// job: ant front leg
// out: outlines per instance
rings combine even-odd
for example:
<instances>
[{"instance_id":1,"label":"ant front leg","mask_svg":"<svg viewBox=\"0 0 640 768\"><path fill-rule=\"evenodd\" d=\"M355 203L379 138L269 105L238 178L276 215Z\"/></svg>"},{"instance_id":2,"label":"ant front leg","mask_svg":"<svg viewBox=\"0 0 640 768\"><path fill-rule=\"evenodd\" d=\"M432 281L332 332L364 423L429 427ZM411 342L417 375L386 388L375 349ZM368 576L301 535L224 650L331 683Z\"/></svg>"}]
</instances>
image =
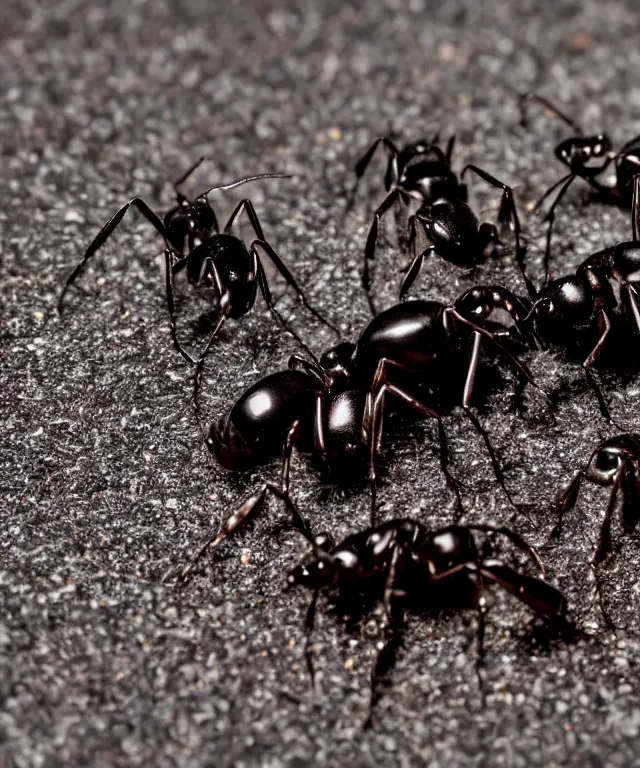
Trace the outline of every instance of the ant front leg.
<instances>
[{"instance_id":1,"label":"ant front leg","mask_svg":"<svg viewBox=\"0 0 640 768\"><path fill-rule=\"evenodd\" d=\"M299 511L291 498L289 491L290 485L290 463L292 450L299 426L299 420L295 420L288 431L283 451L283 458L280 488L271 482L266 482L261 488L238 507L217 532L201 546L187 566L182 571L178 581L184 582L189 578L198 562L207 551L216 547L252 516L264 503L267 493L271 493L284 503L291 516L294 527L315 547L315 542L309 526Z\"/></svg>"},{"instance_id":2,"label":"ant front leg","mask_svg":"<svg viewBox=\"0 0 640 768\"><path fill-rule=\"evenodd\" d=\"M368 233L364 251L364 263L362 277L362 284L367 296L372 314L375 316L377 312L370 293L371 283L371 277L369 267L369 262L374 260L380 222L383 216L399 201L406 203L405 194L398 188L394 188L387 196L374 214L373 220Z\"/></svg>"},{"instance_id":3,"label":"ant front leg","mask_svg":"<svg viewBox=\"0 0 640 768\"><path fill-rule=\"evenodd\" d=\"M368 715L362 726L364 731L370 729L373 724L373 715L376 706L384 694L384 689L388 683L389 676L395 665L396 659L396 653L401 641L402 630L404 626L404 610L401 602L404 597L404 592L398 592L396 588L398 565L402 550L397 545L393 551L385 583L384 598L384 604L386 621L383 629L384 637L383 644L376 655L371 671L370 680L370 695Z\"/></svg>"},{"instance_id":4,"label":"ant front leg","mask_svg":"<svg viewBox=\"0 0 640 768\"><path fill-rule=\"evenodd\" d=\"M465 511L461 496L460 483L449 471L449 453L448 444L441 417L437 412L426 405L401 388L389 382L387 376L387 368L392 367L402 367L393 361L383 357L378 364L368 399L369 407L363 421L363 433L368 441L370 466L369 477L372 487L375 487L376 475L375 461L377 454L381 449L386 395L391 394L424 416L436 419L438 424L441 469L445 477L447 484L456 496L456 504L458 511L458 518L463 515ZM375 510L372 509L372 518L371 527L375 525Z\"/></svg>"},{"instance_id":5,"label":"ant front leg","mask_svg":"<svg viewBox=\"0 0 640 768\"><path fill-rule=\"evenodd\" d=\"M251 249L253 253L255 246L260 246L282 276L285 280L295 291L305 307L322 323L329 328L340 338L340 331L309 303L304 292L279 256L270 244L263 239L260 239L253 242Z\"/></svg>"},{"instance_id":6,"label":"ant front leg","mask_svg":"<svg viewBox=\"0 0 640 768\"><path fill-rule=\"evenodd\" d=\"M512 188L477 166L469 164L462 170L461 179L467 170L471 171L495 188L502 189L502 193L498 216L498 223L501 228L508 226L514 233L516 253L516 260L526 286L530 298L535 298L536 290L526 273L524 261L524 251L521 241L521 228ZM487 245L494 237L494 231L485 227L482 237L487 240Z\"/></svg>"},{"instance_id":7,"label":"ant front leg","mask_svg":"<svg viewBox=\"0 0 640 768\"><path fill-rule=\"evenodd\" d=\"M407 271L402 283L399 293L399 299L403 300L415 281L424 263L426 256L435 253L435 246L431 245L424 251L414 258Z\"/></svg>"},{"instance_id":8,"label":"ant front leg","mask_svg":"<svg viewBox=\"0 0 640 768\"><path fill-rule=\"evenodd\" d=\"M124 204L116 213L102 228L87 249L81 261L66 280L58 302L58 313L62 312L65 296L69 288L84 269L89 260L106 241L121 221L129 208L133 205L160 234L168 245L169 242L167 232L162 221L148 205L140 198L136 197Z\"/></svg>"},{"instance_id":9,"label":"ant front leg","mask_svg":"<svg viewBox=\"0 0 640 768\"><path fill-rule=\"evenodd\" d=\"M348 197L344 215L346 217L353 207L358 188L362 178L374 155L379 146L383 146L388 152L388 165L386 177L387 189L389 189L397 184L399 175L398 166L398 150L394 143L387 137L378 137L371 145L365 153L358 161L355 166L356 180L351 192Z\"/></svg>"},{"instance_id":10,"label":"ant front leg","mask_svg":"<svg viewBox=\"0 0 640 768\"><path fill-rule=\"evenodd\" d=\"M569 484L562 493L556 503L555 507L558 517L557 521L549 536L550 539L558 537L561 532L566 512L570 511L576 504L581 484L585 475L584 470L580 469L576 473Z\"/></svg>"}]
</instances>

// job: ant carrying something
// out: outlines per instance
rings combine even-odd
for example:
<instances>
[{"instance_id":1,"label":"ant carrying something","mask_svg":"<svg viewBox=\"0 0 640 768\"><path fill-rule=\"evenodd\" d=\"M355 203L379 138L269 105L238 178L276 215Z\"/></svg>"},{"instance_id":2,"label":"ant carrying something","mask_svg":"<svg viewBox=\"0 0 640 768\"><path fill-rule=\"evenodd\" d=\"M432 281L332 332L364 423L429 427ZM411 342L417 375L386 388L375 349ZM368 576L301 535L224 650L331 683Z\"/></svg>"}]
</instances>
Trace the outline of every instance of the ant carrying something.
<instances>
[{"instance_id":1,"label":"ant carrying something","mask_svg":"<svg viewBox=\"0 0 640 768\"><path fill-rule=\"evenodd\" d=\"M534 205L532 211L538 210L542 204L555 190L560 189L545 217L548 223L544 261L545 281L550 282L549 265L552 232L556 208L575 179L580 178L587 182L600 198L607 202L625 206L631 204L633 179L640 169L640 134L625 143L618 152L613 152L611 140L606 133L585 136L582 130L575 122L544 98L534 93L527 93L520 96L521 125L526 126L525 104L532 101L538 103L549 113L559 118L577 134L562 141L555 149L555 157L570 171L550 187ZM603 184L598 180L610 166L613 161L615 172L615 179L612 185ZM601 163L591 164L593 160L603 159Z\"/></svg>"},{"instance_id":2,"label":"ant carrying something","mask_svg":"<svg viewBox=\"0 0 640 768\"><path fill-rule=\"evenodd\" d=\"M491 185L503 191L497 220L502 229L506 224L515 232L516 258L525 279L523 264L523 252L520 240L520 224L511 188L475 165L467 165L458 178L450 166L455 137L450 138L445 151L440 149L437 136L430 142L422 140L399 150L389 138L381 137L375 140L355 166L357 179L347 204L347 211L352 207L358 185L378 147L383 146L389 153L384 185L388 194L375 212L366 241L362 279L372 313L376 315L376 309L370 294L371 279L369 265L374 258L380 221L385 214L398 203L406 209L411 198L419 200L419 208L409 217L407 244L412 258L401 287L400 294L401 299L414 282L428 254L434 254L457 266L474 267L480 262L487 246L500 243L497 226L487 223L480 223L467 202L467 187L462 180L467 171L471 171ZM430 244L425 250L415 253L419 231Z\"/></svg>"},{"instance_id":3,"label":"ant carrying something","mask_svg":"<svg viewBox=\"0 0 640 768\"><path fill-rule=\"evenodd\" d=\"M624 433L602 442L591 456L587 465L578 471L560 497L557 504L558 520L551 534L552 539L561 534L565 514L575 506L582 480L586 480L599 485L611 487L607 508L601 525L597 544L589 565L596 580L596 591L604 619L609 626L613 625L603 605L601 593L597 578L597 569L612 549L611 531L614 513L619 499L622 523L625 533L633 532L640 521L640 434Z\"/></svg>"},{"instance_id":4,"label":"ant carrying something","mask_svg":"<svg viewBox=\"0 0 640 768\"><path fill-rule=\"evenodd\" d=\"M536 551L519 536L507 528L490 525L451 526L432 531L418 522L408 519L395 519L352 535L335 546L329 534L316 537L312 558L297 567L288 576L289 587L301 586L314 591L305 620L305 656L312 683L314 676L310 645L319 594L323 592L340 607L340 615L347 615L353 610L360 616L368 613L376 602L382 601L385 615L384 642L372 666L369 712L363 727L372 726L374 708L381 698L384 679L393 666L407 611L421 614L438 612L449 608L474 607L478 616L476 672L483 701L484 697L480 668L484 660L485 606L483 595L489 583L496 584L520 600L535 612L551 622L563 623L567 603L562 593L545 581L544 567ZM533 559L540 571L540 577L529 576L492 558L491 548L487 540L480 549L474 538L473 531L502 535Z\"/></svg>"},{"instance_id":5,"label":"ant carrying something","mask_svg":"<svg viewBox=\"0 0 640 768\"><path fill-rule=\"evenodd\" d=\"M210 429L206 444L222 466L233 471L255 469L282 455L282 476L280 488L268 482L228 518L222 527L199 551L183 572L183 580L192 572L195 564L209 548L217 546L257 509L271 490L278 498L289 497L289 468L293 446L331 466L340 466L345 477L354 477L353 463L368 457L371 494L371 525L376 525L376 458L381 448L388 394L424 416L437 419L439 432L441 467L449 485L457 496L459 514L463 512L458 483L449 473L447 443L440 415L413 394L412 389L438 376L438 362L463 350L470 339L472 349L462 396L464 410L486 444L496 477L513 507L519 512L505 485L503 475L487 434L470 408L481 348L483 340L502 356L522 380L535 384L528 370L504 347L497 332L488 330L461 313L458 308L432 301L412 300L393 306L373 319L365 329L356 344L343 343L327 351L319 360L292 356L289 370L276 372L260 380L240 397L229 413ZM294 515L294 524L308 537L309 528ZM464 309L469 313L472 308L468 301ZM395 382L395 373L405 377Z\"/></svg>"},{"instance_id":6,"label":"ant carrying something","mask_svg":"<svg viewBox=\"0 0 640 768\"><path fill-rule=\"evenodd\" d=\"M239 202L221 233L215 212L207 196L215 190L229 190L252 181L268 178L290 178L282 174L263 174L247 177L231 183L212 186L190 202L179 190L179 186L198 168L205 158L201 158L174 185L178 202L161 220L142 199L136 197L126 202L103 227L89 246L82 259L68 278L61 294L58 307L61 313L67 291L84 269L89 260L109 238L130 207L134 206L165 240L166 294L172 339L175 347L185 360L195 365L202 362L221 327L227 319L242 317L252 309L259 289L269 309L284 328L306 349L304 344L281 316L274 305L260 254L266 255L313 315L338 334L337 329L328 322L309 303L294 277L266 239L252 202L247 198ZM182 346L177 338L174 303L174 276L185 269L188 280L195 287L213 287L217 298L218 317L200 354L195 359ZM234 224L243 211L247 214L256 237L248 249L243 241L230 232Z\"/></svg>"}]
</instances>

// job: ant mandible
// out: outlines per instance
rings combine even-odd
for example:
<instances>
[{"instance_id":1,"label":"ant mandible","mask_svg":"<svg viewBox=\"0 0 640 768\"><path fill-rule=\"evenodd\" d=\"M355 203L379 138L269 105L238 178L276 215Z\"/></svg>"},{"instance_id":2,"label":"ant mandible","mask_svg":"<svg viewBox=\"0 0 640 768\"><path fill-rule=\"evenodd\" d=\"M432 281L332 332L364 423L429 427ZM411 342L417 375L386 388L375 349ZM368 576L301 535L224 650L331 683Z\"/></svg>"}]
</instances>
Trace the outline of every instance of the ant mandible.
<instances>
[{"instance_id":1,"label":"ant mandible","mask_svg":"<svg viewBox=\"0 0 640 768\"><path fill-rule=\"evenodd\" d=\"M449 485L456 494L459 512L463 512L458 483L448 470L448 448L440 414L416 397L405 385L393 381L392 371L403 372L416 387L437 375L437 363L445 356L459 350L459 342L471 337L471 351L462 397L463 408L486 445L495 474L511 505L520 512L505 485L503 474L488 436L470 409L482 342L486 342L502 356L522 380L535 384L528 370L504 347L496 330L489 331L461 312L458 308L433 301L413 300L396 305L376 316L365 329L356 344L344 342L328 351L318 360L292 356L289 370L276 372L260 380L241 396L227 415L211 426L206 444L220 465L232 471L246 471L266 464L278 457L282 457L281 485L266 483L234 512L223 525L199 550L182 574L184 580L205 552L220 543L258 509L269 490L279 498L289 498L289 475L291 454L294 446L333 467L338 466L346 477L357 475L353 464L368 456L371 494L371 524L375 526L376 504L376 458L381 449L388 394L423 415L438 420L441 468ZM295 526L308 538L309 526L293 514ZM474 315L471 301L464 303L464 312ZM508 292L504 291L500 299L505 302Z\"/></svg>"},{"instance_id":2,"label":"ant mandible","mask_svg":"<svg viewBox=\"0 0 640 768\"><path fill-rule=\"evenodd\" d=\"M393 666L407 612L436 614L447 608L474 607L478 616L476 671L481 694L484 701L483 682L479 671L484 659L485 607L483 596L489 582L495 584L516 597L536 613L559 625L563 623L566 610L566 600L560 591L546 582L544 567L536 551L519 536L507 528L490 525L450 526L432 531L411 519L396 519L351 535L335 546L330 535L316 537L312 558L295 568L288 576L289 587L301 586L314 591L305 619L305 657L312 683L314 678L310 644L320 592L326 593L340 608L341 615L348 615L351 609L361 615L367 614L377 601L382 601L385 614L384 642L375 659L371 673L369 711L364 727L371 727L375 707L381 697L384 678ZM474 531L505 536L516 548L530 555L540 571L540 577L533 577L493 559L489 541L480 550L473 535Z\"/></svg>"},{"instance_id":3,"label":"ant mandible","mask_svg":"<svg viewBox=\"0 0 640 768\"><path fill-rule=\"evenodd\" d=\"M179 191L179 187L200 165L206 158L202 157L174 183L177 200L176 206L169 210L162 221L142 199L136 197L126 202L103 227L89 246L82 259L67 279L59 300L58 308L61 313L67 291L84 269L89 260L109 238L130 207L134 206L165 240L166 296L172 339L175 347L186 361L193 364L201 364L226 319L242 317L252 309L259 289L269 309L283 327L306 349L306 345L287 324L274 305L259 251L269 258L279 272L298 295L307 309L322 322L338 334L337 329L327 321L309 303L294 277L266 239L252 202L248 199L240 200L221 233L215 212L207 196L215 190L229 190L255 180L269 178L291 178L283 174L263 174L247 177L231 183L212 186L191 201ZM189 282L196 287L210 284L216 291L218 303L218 316L211 332L199 355L194 358L182 347L177 337L174 302L174 276L185 269ZM248 249L242 240L230 233L241 212L246 212L256 237Z\"/></svg>"},{"instance_id":4,"label":"ant mandible","mask_svg":"<svg viewBox=\"0 0 640 768\"><path fill-rule=\"evenodd\" d=\"M534 93L527 93L520 96L521 124L526 127L525 106L527 102L536 102L546 110L560 119L574 131L576 135L562 141L554 150L556 158L568 168L569 172L550 187L534 205L531 210L535 212L554 191L559 190L545 217L548 222L544 260L545 281L550 282L549 265L552 232L556 208L575 179L580 178L587 182L598 194L601 198L617 205L627 205L631 202L633 177L640 171L640 134L625 143L618 152L612 152L612 142L606 133L585 136L578 124L544 98ZM615 180L612 185L602 184L598 179L614 162ZM590 161L602 159L602 164L590 165Z\"/></svg>"},{"instance_id":5,"label":"ant mandible","mask_svg":"<svg viewBox=\"0 0 640 768\"><path fill-rule=\"evenodd\" d=\"M597 577L597 568L611 551L612 543L611 531L613 518L618 499L621 501L621 517L625 533L634 531L640 521L640 435L635 433L623 433L601 443L591 456L587 465L578 471L560 497L557 503L558 520L551 534L551 538L558 537L561 532L565 514L575 506L582 481L586 480L593 483L611 488L608 503L603 521L601 525L597 544L589 565L596 580L596 590L603 616L609 627L613 625L603 605L601 592Z\"/></svg>"},{"instance_id":6,"label":"ant mandible","mask_svg":"<svg viewBox=\"0 0 640 768\"><path fill-rule=\"evenodd\" d=\"M400 290L400 298L404 296L415 280L428 254L435 254L458 266L471 267L477 266L488 244L500 242L496 226L488 223L480 223L467 202L467 187L462 180L467 171L471 171L491 185L503 190L497 223L502 227L508 224L515 232L516 258L524 279L523 250L520 241L520 225L512 189L490 174L474 165L467 165L458 178L450 166L455 137L450 138L445 151L440 149L437 136L430 142L422 140L399 150L387 136L376 139L355 166L357 179L347 203L347 212L352 207L358 185L378 147L383 146L389 153L384 185L388 194L374 214L365 245L362 281L373 316L377 313L370 293L371 281L369 263L374 259L380 221L389 210L400 202L406 209L411 198L419 200L419 208L409 217L407 245L412 257ZM425 250L415 253L419 229L430 244Z\"/></svg>"}]
</instances>

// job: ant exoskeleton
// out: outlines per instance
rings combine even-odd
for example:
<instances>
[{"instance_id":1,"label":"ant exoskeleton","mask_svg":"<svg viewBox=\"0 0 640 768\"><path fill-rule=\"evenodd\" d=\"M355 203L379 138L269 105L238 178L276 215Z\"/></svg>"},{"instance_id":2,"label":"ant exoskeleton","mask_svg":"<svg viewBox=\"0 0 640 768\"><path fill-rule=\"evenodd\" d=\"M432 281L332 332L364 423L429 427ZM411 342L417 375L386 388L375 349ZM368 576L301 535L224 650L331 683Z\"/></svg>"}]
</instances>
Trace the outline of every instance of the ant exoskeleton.
<instances>
[{"instance_id":1,"label":"ant exoskeleton","mask_svg":"<svg viewBox=\"0 0 640 768\"><path fill-rule=\"evenodd\" d=\"M612 421L607 404L591 371L604 348L612 330L612 319L618 303L614 290L614 284L620 285L622 306L633 321L636 331L640 332L640 242L637 237L640 230L640 174L636 174L633 182L632 227L633 240L620 243L589 256L576 270L574 274L553 280L543 286L539 293L533 291L528 305L524 300L516 300L510 293L491 287L473 288L459 299L457 306L461 313L480 324L485 323L494 309L500 309L511 315L520 333L520 340L533 340L540 345L554 344L567 349L577 348L585 341L589 342L590 351L582 364L589 384L596 394L602 414L608 421ZM593 343L594 332L597 338Z\"/></svg>"},{"instance_id":2,"label":"ant exoskeleton","mask_svg":"<svg viewBox=\"0 0 640 768\"><path fill-rule=\"evenodd\" d=\"M530 210L536 211L552 193L559 188L559 192L549 208L546 218L548 225L544 259L545 281L549 282L549 263L552 231L556 208L575 179L580 178L587 182L603 200L619 205L627 206L631 203L633 178L640 170L640 134L626 143L618 152L613 152L611 140L606 133L585 136L578 124L550 103L547 99L533 93L527 93L520 96L521 124L526 125L524 104L531 101L537 102L549 112L559 118L577 134L563 141L555 147L555 157L569 169L568 173L550 187ZM614 162L615 180L612 185L602 184L598 179ZM590 165L591 161L602 159L600 164Z\"/></svg>"},{"instance_id":3,"label":"ant exoskeleton","mask_svg":"<svg viewBox=\"0 0 640 768\"><path fill-rule=\"evenodd\" d=\"M228 318L238 319L252 310L259 289L269 309L280 323L306 350L306 346L295 332L291 330L274 305L259 251L269 258L279 272L298 295L307 309L322 322L338 334L337 329L327 321L309 303L294 277L266 239L252 202L247 198L239 202L221 233L215 212L207 197L213 190L229 190L255 180L269 178L290 178L283 174L263 174L247 177L231 183L214 185L190 201L179 191L179 187L199 166L206 158L201 158L174 183L178 203L161 220L142 199L136 197L126 202L103 227L89 246L82 259L68 278L59 299L58 308L61 313L66 292L83 270L89 260L108 239L131 206L135 207L165 240L166 294L172 340L177 350L188 363L197 364L202 362L221 327ZM189 282L196 287L209 286L215 290L218 304L218 315L212 331L198 357L194 358L183 348L177 338L174 303L174 276L185 269ZM256 237L248 249L243 241L230 232L241 212L246 212Z\"/></svg>"},{"instance_id":4,"label":"ant exoskeleton","mask_svg":"<svg viewBox=\"0 0 640 768\"><path fill-rule=\"evenodd\" d=\"M597 544L590 562L590 567L596 579L596 590L602 613L608 625L613 626L604 608L596 570L612 549L611 531L614 513L619 499L621 515L624 531L628 533L634 531L640 521L640 434L624 433L604 441L592 454L586 466L578 471L560 497L557 504L558 520L551 534L551 539L560 535L565 514L575 506L582 480L611 488L608 504L600 530Z\"/></svg>"},{"instance_id":5,"label":"ant exoskeleton","mask_svg":"<svg viewBox=\"0 0 640 768\"><path fill-rule=\"evenodd\" d=\"M448 608L474 607L478 616L476 670L481 694L484 699L480 668L484 660L485 606L483 595L489 583L496 584L519 599L536 613L561 626L566 612L566 601L561 592L545 581L544 567L536 551L519 536L507 528L490 525L451 526L431 531L419 522L409 519L395 519L352 535L335 546L329 534L315 538L313 557L295 568L288 576L289 587L301 586L314 591L305 619L305 657L312 683L314 676L310 644L319 596L322 591L340 608L340 616L355 610L359 615L366 615L378 601L382 601L385 615L384 640L372 667L370 705L364 727L371 727L374 708L381 696L384 679L393 666L407 612L433 614ZM479 549L472 531L502 535L533 559L540 571L541 577L533 577L493 559L489 542Z\"/></svg>"},{"instance_id":6,"label":"ant exoskeleton","mask_svg":"<svg viewBox=\"0 0 640 768\"><path fill-rule=\"evenodd\" d=\"M374 214L365 245L362 279L372 313L377 314L370 293L371 281L369 263L374 259L380 221L385 214L398 203L407 207L411 197L419 201L419 208L409 217L407 245L412 258L399 292L401 299L414 282L427 255L433 253L458 266L473 267L479 263L487 246L500 242L496 226L488 223L480 223L467 202L467 188L462 180L467 171L472 171L491 185L503 190L497 221L502 228L508 223L515 233L517 260L524 277L522 248L520 242L520 225L511 187L474 165L467 165L458 178L450 166L455 137L450 138L445 152L439 148L437 135L431 142L422 140L399 150L388 137L377 138L355 166L357 179L348 202L347 210L351 209L359 182L378 147L383 146L389 153L385 182L387 195ZM415 248L419 229L431 245L416 255Z\"/></svg>"},{"instance_id":7,"label":"ant exoskeleton","mask_svg":"<svg viewBox=\"0 0 640 768\"><path fill-rule=\"evenodd\" d=\"M356 345L344 342L326 352L319 361L292 355L289 370L276 372L260 380L241 396L228 415L212 426L207 439L207 447L223 467L235 471L244 471L261 466L282 456L282 476L280 488L267 483L235 512L215 535L201 548L183 573L183 579L191 573L195 564L208 548L216 546L261 505L269 489L281 498L289 495L289 467L293 446L318 458L330 466L350 464L350 459L368 458L371 493L371 524L375 524L376 457L381 448L387 394L424 416L437 419L439 432L441 467L449 485L456 494L459 511L463 511L458 484L448 471L448 448L440 415L406 388L406 381L416 388L438 374L435 365L440 359L460 350L460 343L471 336L471 351L462 398L463 408L486 445L495 474L511 505L519 511L505 485L503 475L487 434L470 408L482 341L486 341L500 353L522 380L535 384L529 372L503 345L497 332L488 330L461 313L458 308L433 301L413 300L393 306L375 317L364 330ZM389 379L393 370L405 376L402 384ZM306 536L309 529L294 517L294 522ZM467 300L464 306L465 313L473 314L471 302Z\"/></svg>"}]
</instances>

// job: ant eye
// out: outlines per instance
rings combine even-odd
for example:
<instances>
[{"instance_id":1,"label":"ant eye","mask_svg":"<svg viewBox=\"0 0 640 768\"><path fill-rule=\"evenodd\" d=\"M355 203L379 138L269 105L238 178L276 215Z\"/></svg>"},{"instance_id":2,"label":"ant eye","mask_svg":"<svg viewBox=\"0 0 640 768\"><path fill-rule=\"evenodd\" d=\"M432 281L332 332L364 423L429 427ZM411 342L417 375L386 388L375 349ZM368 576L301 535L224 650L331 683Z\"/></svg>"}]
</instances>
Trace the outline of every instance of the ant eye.
<instances>
[{"instance_id":1,"label":"ant eye","mask_svg":"<svg viewBox=\"0 0 640 768\"><path fill-rule=\"evenodd\" d=\"M608 473L616 470L619 464L619 457L615 454L608 451L600 451L597 455L595 461L595 469L600 472L604 473Z\"/></svg>"}]
</instances>

